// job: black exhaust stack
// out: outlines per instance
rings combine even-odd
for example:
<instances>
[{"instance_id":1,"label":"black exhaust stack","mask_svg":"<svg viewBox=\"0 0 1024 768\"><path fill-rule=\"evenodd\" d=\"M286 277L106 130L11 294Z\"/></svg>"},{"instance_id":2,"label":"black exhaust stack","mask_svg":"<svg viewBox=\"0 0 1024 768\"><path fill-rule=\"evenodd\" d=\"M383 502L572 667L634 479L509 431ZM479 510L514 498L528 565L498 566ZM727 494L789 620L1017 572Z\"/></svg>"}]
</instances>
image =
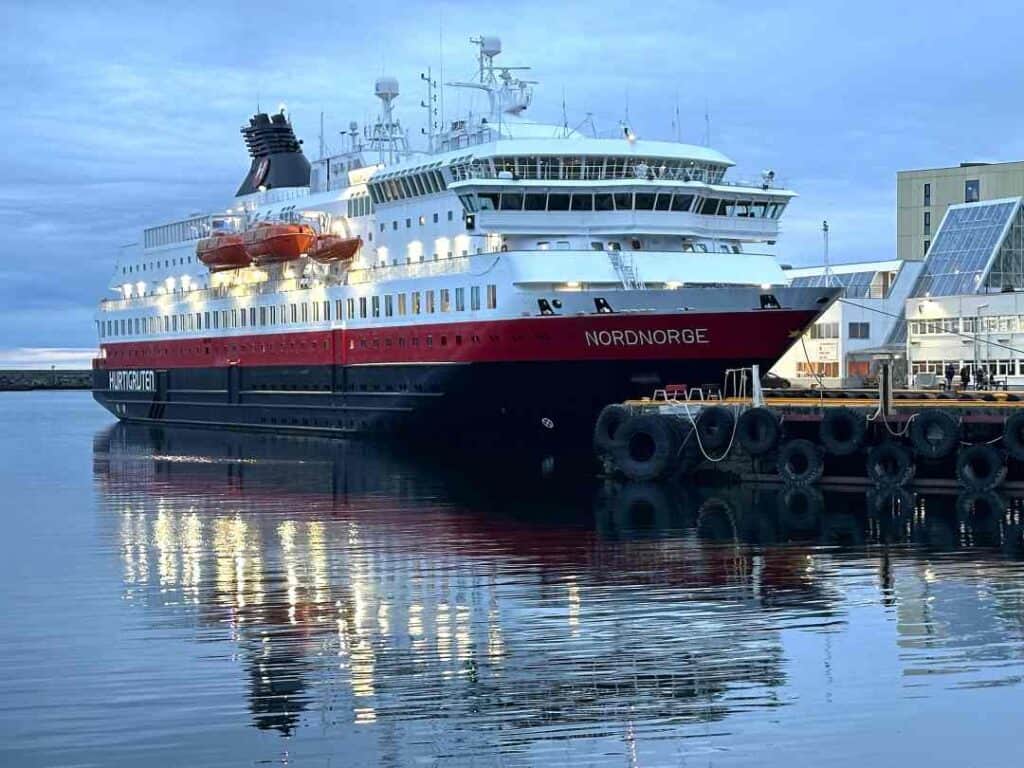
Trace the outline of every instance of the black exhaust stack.
<instances>
[{"instance_id":1,"label":"black exhaust stack","mask_svg":"<svg viewBox=\"0 0 1024 768\"><path fill-rule=\"evenodd\" d=\"M257 113L241 131L252 160L250 170L236 193L236 197L251 194L258 191L280 187L297 187L308 186L310 181L310 164L303 154L301 147L302 142L296 138L290 123L283 112L269 116L265 113Z\"/></svg>"}]
</instances>

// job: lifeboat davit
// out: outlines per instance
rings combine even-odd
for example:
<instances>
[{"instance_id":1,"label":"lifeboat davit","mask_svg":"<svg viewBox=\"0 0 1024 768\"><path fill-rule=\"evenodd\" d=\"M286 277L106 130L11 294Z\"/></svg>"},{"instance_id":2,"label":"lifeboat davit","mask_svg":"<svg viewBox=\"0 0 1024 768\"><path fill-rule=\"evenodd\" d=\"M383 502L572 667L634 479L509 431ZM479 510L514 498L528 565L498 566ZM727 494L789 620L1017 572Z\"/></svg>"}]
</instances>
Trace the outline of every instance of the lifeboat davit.
<instances>
[{"instance_id":1,"label":"lifeboat davit","mask_svg":"<svg viewBox=\"0 0 1024 768\"><path fill-rule=\"evenodd\" d=\"M345 238L335 235L321 235L316 238L316 241L308 252L310 258L320 263L331 263L341 261L348 261L354 258L362 244L361 238L357 237Z\"/></svg>"},{"instance_id":2,"label":"lifeboat davit","mask_svg":"<svg viewBox=\"0 0 1024 768\"><path fill-rule=\"evenodd\" d=\"M196 248L197 258L213 272L246 267L251 263L241 234L231 233L216 233L198 242Z\"/></svg>"},{"instance_id":3,"label":"lifeboat davit","mask_svg":"<svg viewBox=\"0 0 1024 768\"><path fill-rule=\"evenodd\" d=\"M278 223L263 222L244 232L242 236L247 256L257 265L295 260L309 251L316 238L316 233L310 226L302 224Z\"/></svg>"}]
</instances>

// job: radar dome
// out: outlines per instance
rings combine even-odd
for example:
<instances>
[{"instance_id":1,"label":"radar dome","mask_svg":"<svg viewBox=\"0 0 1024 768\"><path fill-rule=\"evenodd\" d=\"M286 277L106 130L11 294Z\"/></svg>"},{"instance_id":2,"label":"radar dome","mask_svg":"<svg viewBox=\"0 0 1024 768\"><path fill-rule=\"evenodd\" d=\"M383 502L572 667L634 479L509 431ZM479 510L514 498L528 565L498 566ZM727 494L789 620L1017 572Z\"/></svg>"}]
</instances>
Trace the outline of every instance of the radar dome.
<instances>
[{"instance_id":1,"label":"radar dome","mask_svg":"<svg viewBox=\"0 0 1024 768\"><path fill-rule=\"evenodd\" d=\"M495 56L501 53L502 48L500 38L496 36L483 36L481 39L481 50L484 55L491 57Z\"/></svg>"},{"instance_id":2,"label":"radar dome","mask_svg":"<svg viewBox=\"0 0 1024 768\"><path fill-rule=\"evenodd\" d=\"M377 79L375 83L375 95L383 99L393 99L399 95L399 84L397 78L386 76Z\"/></svg>"}]
</instances>

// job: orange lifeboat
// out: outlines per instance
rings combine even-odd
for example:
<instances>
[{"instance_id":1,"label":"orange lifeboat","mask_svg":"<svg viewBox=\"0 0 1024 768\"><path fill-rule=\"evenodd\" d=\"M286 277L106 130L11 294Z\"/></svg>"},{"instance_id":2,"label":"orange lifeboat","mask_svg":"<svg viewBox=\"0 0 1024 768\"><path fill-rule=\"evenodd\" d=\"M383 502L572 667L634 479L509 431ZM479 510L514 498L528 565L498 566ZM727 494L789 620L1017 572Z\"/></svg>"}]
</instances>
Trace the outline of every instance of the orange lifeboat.
<instances>
[{"instance_id":1,"label":"orange lifeboat","mask_svg":"<svg viewBox=\"0 0 1024 768\"><path fill-rule=\"evenodd\" d=\"M307 254L310 258L320 263L330 263L340 261L349 261L354 257L362 245L362 241L360 237L345 238L335 235L319 235L314 244Z\"/></svg>"},{"instance_id":2,"label":"orange lifeboat","mask_svg":"<svg viewBox=\"0 0 1024 768\"><path fill-rule=\"evenodd\" d=\"M213 272L245 267L249 265L250 259L246 250L242 235L233 233L220 232L198 241L196 248L197 258Z\"/></svg>"},{"instance_id":3,"label":"orange lifeboat","mask_svg":"<svg viewBox=\"0 0 1024 768\"><path fill-rule=\"evenodd\" d=\"M310 226L302 224L278 223L263 222L244 232L242 236L246 253L255 264L260 265L293 260L308 252L316 239L316 233Z\"/></svg>"}]
</instances>

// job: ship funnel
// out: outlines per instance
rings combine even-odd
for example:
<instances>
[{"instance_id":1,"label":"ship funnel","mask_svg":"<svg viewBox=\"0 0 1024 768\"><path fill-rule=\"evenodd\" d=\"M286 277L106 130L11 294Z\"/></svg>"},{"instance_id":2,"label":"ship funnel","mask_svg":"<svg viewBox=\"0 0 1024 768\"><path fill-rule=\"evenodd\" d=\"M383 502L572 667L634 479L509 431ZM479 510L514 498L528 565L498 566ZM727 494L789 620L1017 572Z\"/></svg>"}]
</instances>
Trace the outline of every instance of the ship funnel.
<instances>
[{"instance_id":1,"label":"ship funnel","mask_svg":"<svg viewBox=\"0 0 1024 768\"><path fill-rule=\"evenodd\" d=\"M301 141L297 139L290 123L283 112L276 114L257 113L241 131L252 160L249 172L236 193L236 197L278 187L308 187L310 180L310 164L302 152Z\"/></svg>"}]
</instances>

